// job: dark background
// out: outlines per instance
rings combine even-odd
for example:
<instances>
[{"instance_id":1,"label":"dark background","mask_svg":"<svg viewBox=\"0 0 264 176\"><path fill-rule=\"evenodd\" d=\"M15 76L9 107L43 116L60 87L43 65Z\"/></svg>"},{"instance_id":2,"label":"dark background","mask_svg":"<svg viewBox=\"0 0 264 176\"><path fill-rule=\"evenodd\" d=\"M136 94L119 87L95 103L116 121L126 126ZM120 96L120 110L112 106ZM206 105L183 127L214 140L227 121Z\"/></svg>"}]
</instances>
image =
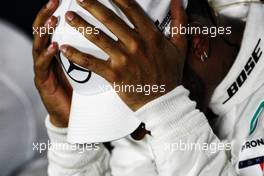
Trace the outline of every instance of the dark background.
<instances>
[{"instance_id":1,"label":"dark background","mask_svg":"<svg viewBox=\"0 0 264 176\"><path fill-rule=\"evenodd\" d=\"M32 24L34 20L36 15L43 5L47 3L49 1L47 0L2 0L0 6L0 19L2 19L14 25L20 29L30 37L32 37Z\"/></svg>"}]
</instances>

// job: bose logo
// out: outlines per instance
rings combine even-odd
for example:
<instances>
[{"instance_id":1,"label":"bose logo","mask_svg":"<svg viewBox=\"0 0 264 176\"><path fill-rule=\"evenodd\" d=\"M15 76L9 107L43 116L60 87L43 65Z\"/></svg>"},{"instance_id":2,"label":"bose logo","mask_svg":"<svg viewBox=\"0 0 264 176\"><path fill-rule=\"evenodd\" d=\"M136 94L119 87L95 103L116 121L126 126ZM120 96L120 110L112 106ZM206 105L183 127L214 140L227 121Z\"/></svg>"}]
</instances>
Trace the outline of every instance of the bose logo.
<instances>
[{"instance_id":1,"label":"bose logo","mask_svg":"<svg viewBox=\"0 0 264 176\"><path fill-rule=\"evenodd\" d=\"M228 88L227 93L229 97L228 99L223 102L223 104L224 104L230 100L239 90L243 85L255 67L262 55L262 50L259 45L260 45L261 41L261 39L259 39L255 48L250 57L248 61L244 67L244 68L237 78L235 82Z\"/></svg>"}]
</instances>

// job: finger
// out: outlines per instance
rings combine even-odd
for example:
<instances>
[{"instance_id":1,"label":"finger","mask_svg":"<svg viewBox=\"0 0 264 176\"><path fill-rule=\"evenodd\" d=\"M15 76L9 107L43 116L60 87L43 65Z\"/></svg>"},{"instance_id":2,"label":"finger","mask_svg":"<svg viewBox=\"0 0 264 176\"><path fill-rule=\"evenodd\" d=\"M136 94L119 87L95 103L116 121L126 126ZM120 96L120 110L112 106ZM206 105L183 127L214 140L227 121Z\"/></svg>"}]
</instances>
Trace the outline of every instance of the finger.
<instances>
[{"instance_id":1,"label":"finger","mask_svg":"<svg viewBox=\"0 0 264 176\"><path fill-rule=\"evenodd\" d=\"M49 41L49 38L50 36L53 32L54 31L58 21L59 20L55 17L53 16L49 18L39 32L38 36L35 36L33 42L33 51L36 55L37 54L41 53L43 49L45 49Z\"/></svg>"},{"instance_id":2,"label":"finger","mask_svg":"<svg viewBox=\"0 0 264 176\"><path fill-rule=\"evenodd\" d=\"M48 19L55 11L59 5L59 0L50 0L47 5L42 8L37 15L37 16L33 24L34 29L35 28L38 28L44 26L45 23Z\"/></svg>"},{"instance_id":3,"label":"finger","mask_svg":"<svg viewBox=\"0 0 264 176\"><path fill-rule=\"evenodd\" d=\"M60 48L60 50L65 57L74 63L93 72L107 79L109 78L110 68L108 61L105 61L88 54L81 52L74 48L68 45L62 45Z\"/></svg>"},{"instance_id":4,"label":"finger","mask_svg":"<svg viewBox=\"0 0 264 176\"><path fill-rule=\"evenodd\" d=\"M42 8L37 15L37 16L33 24L33 34L34 38L33 45L33 54L38 54L44 49L47 42L48 42L48 37L46 36L46 32L47 30L45 26L44 28L45 23L47 23L47 21L55 11L59 5L59 0L50 0L47 5ZM41 37L40 33L42 33L43 31L43 36Z\"/></svg>"},{"instance_id":5,"label":"finger","mask_svg":"<svg viewBox=\"0 0 264 176\"><path fill-rule=\"evenodd\" d=\"M128 18L133 24L138 32L145 35L151 35L153 34L152 31L157 31L157 29L152 21L138 3L134 0L112 0L122 11ZM145 32L148 31L147 33Z\"/></svg>"},{"instance_id":6,"label":"finger","mask_svg":"<svg viewBox=\"0 0 264 176\"><path fill-rule=\"evenodd\" d=\"M56 43L52 43L39 57L39 59L35 62L34 67L34 69L36 77L40 80L46 80L49 74L49 73L51 66L52 59L54 58L58 50L58 44Z\"/></svg>"},{"instance_id":7,"label":"finger","mask_svg":"<svg viewBox=\"0 0 264 176\"><path fill-rule=\"evenodd\" d=\"M124 45L129 44L132 39L133 41L133 35L135 35L135 34L134 30L129 27L124 21L111 10L103 5L103 4L96 0L78 0L78 2L80 5L82 7L90 13L101 22L118 38L122 41Z\"/></svg>"},{"instance_id":8,"label":"finger","mask_svg":"<svg viewBox=\"0 0 264 176\"><path fill-rule=\"evenodd\" d=\"M92 25L86 22L85 20L75 13L71 11L68 11L66 14L66 20L70 25L76 29L81 33L90 41L106 52L110 57L113 57L119 55L121 52L121 47L118 42L114 40L99 29L99 33L93 33L95 32L90 33L84 32L86 31L85 29L92 29L96 28Z\"/></svg>"},{"instance_id":9,"label":"finger","mask_svg":"<svg viewBox=\"0 0 264 176\"><path fill-rule=\"evenodd\" d=\"M72 87L69 82L67 78L59 61L56 60L56 62L54 62L54 67L52 68L54 71L55 76L60 84L68 95L70 98L72 95L71 96L72 92Z\"/></svg>"},{"instance_id":10,"label":"finger","mask_svg":"<svg viewBox=\"0 0 264 176\"><path fill-rule=\"evenodd\" d=\"M186 24L187 18L185 10L182 3L182 0L172 0L171 3L171 13L172 17L171 26L172 29L171 40L175 45L181 49L183 49L185 50L187 43L186 36L181 34L174 34L173 32L173 28L181 29L180 28L180 26L185 26Z\"/></svg>"}]
</instances>

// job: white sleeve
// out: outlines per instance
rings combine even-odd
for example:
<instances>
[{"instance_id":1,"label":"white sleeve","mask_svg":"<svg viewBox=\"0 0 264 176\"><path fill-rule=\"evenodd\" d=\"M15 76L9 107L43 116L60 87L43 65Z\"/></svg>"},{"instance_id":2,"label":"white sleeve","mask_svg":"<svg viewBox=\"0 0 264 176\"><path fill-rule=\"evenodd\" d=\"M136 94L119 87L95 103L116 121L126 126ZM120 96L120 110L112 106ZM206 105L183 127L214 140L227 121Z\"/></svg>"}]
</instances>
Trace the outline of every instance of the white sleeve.
<instances>
[{"instance_id":1,"label":"white sleeve","mask_svg":"<svg viewBox=\"0 0 264 176\"><path fill-rule=\"evenodd\" d=\"M229 161L227 155L223 149L223 145L214 134L205 117L201 112L195 109L196 103L192 102L188 97L189 93L184 87L180 86L167 94L149 103L136 112L138 117L146 124L146 128L151 131L152 140L149 142L153 152L159 176L198 176L218 176L220 175L224 176L235 175L235 170ZM218 149L214 146L219 146Z\"/></svg>"},{"instance_id":2,"label":"white sleeve","mask_svg":"<svg viewBox=\"0 0 264 176\"><path fill-rule=\"evenodd\" d=\"M84 145L75 145L67 143L66 140L67 129L57 128L50 123L49 116L46 120L46 125L48 133L50 140L48 154L49 165L48 168L48 175L51 176L110 176L111 174L109 163L110 156L106 148L102 144Z\"/></svg>"},{"instance_id":3,"label":"white sleeve","mask_svg":"<svg viewBox=\"0 0 264 176\"><path fill-rule=\"evenodd\" d=\"M129 136L127 137L117 141L112 142L112 144L114 148L111 155L110 165L113 176L158 176L155 163L154 158L152 154L150 146L148 144L149 137L145 137L144 139L140 141L136 141Z\"/></svg>"},{"instance_id":4,"label":"white sleeve","mask_svg":"<svg viewBox=\"0 0 264 176\"><path fill-rule=\"evenodd\" d=\"M151 176L158 176L156 169L155 163L146 137L143 141L134 141L131 137L127 137L111 143L114 147L110 160L110 155L103 145L98 146L98 150L88 151L84 151L83 148L79 148L79 150L72 150L74 146L66 142L67 129L55 128L50 122L48 117L46 120L46 125L50 139L51 144L56 144L56 147L52 147L48 152L48 157L49 163L48 172L49 176L108 176L112 175L117 176L134 176L138 175Z\"/></svg>"}]
</instances>

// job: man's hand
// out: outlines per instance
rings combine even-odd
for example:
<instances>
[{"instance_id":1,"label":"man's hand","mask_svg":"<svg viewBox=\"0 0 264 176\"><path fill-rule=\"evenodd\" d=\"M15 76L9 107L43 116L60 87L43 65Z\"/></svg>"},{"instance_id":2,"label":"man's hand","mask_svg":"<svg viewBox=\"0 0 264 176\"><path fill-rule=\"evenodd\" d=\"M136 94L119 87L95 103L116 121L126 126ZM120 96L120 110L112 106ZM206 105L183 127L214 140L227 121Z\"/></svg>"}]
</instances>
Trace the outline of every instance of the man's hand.
<instances>
[{"instance_id":1,"label":"man's hand","mask_svg":"<svg viewBox=\"0 0 264 176\"><path fill-rule=\"evenodd\" d=\"M78 0L79 4L107 27L118 39L117 42L101 31L98 35L94 34L84 34L85 37L103 50L109 55L109 59L105 61L88 54L83 53L72 47L64 44L60 49L65 56L71 61L98 74L106 79L113 85L125 85L137 87L138 85L143 86L148 85L157 87L164 86L165 91L153 92L146 96L144 92L117 92L122 99L131 109L135 111L147 103L157 98L170 91L181 84L183 70L187 47L186 37L183 35L174 36L170 41L163 36L146 14L143 9L139 6L135 0L112 0L119 7L136 28L132 29L113 12L96 0ZM172 15L172 25L178 27L185 24L185 12L182 6L181 0L173 0L172 5L173 10ZM71 26L76 28L83 27L94 27L75 13L70 11L66 13L66 20Z\"/></svg>"},{"instance_id":2,"label":"man's hand","mask_svg":"<svg viewBox=\"0 0 264 176\"><path fill-rule=\"evenodd\" d=\"M66 78L60 65L54 58L58 50L58 46L55 42L49 45L49 37L50 37L47 33L44 35L40 35L40 33L34 33L33 51L35 78L35 83L44 104L50 116L50 119L53 124L58 127L67 127L68 123L70 108L71 101L72 89ZM38 30L50 27L51 28L55 28L57 21L56 17L52 16L59 4L59 0L50 0L48 4L40 10L33 24L33 28Z\"/></svg>"}]
</instances>

